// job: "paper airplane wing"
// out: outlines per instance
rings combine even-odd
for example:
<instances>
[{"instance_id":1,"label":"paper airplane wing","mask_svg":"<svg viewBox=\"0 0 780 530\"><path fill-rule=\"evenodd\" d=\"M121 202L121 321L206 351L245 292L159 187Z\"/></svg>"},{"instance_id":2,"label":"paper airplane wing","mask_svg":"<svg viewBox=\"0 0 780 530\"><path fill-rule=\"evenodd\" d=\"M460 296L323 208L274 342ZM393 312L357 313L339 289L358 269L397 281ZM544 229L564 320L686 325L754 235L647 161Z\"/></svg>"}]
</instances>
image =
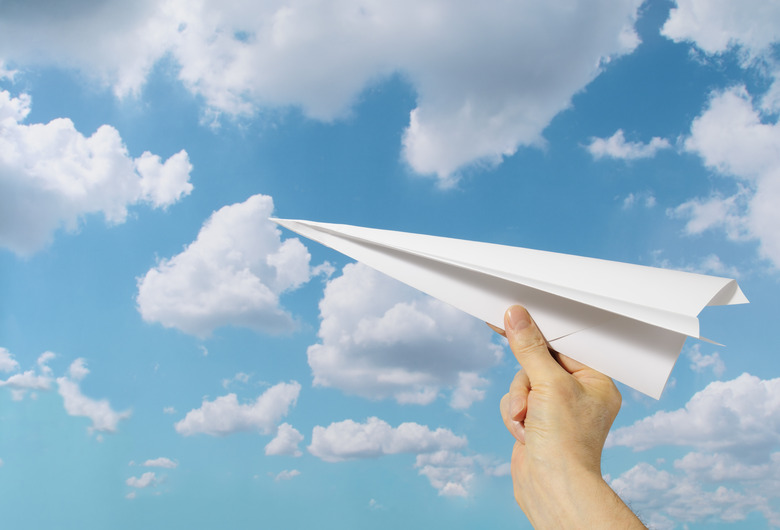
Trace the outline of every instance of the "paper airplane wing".
<instances>
[{"instance_id":1,"label":"paper airplane wing","mask_svg":"<svg viewBox=\"0 0 780 530\"><path fill-rule=\"evenodd\" d=\"M700 338L697 314L706 306L747 303L735 280L716 277L508 246L432 236L309 221L272 219L277 223L305 237L321 243L493 325L502 328L504 311L511 305L520 303L529 310L544 335L555 349L652 397L659 398L687 336Z\"/></svg>"}]
</instances>

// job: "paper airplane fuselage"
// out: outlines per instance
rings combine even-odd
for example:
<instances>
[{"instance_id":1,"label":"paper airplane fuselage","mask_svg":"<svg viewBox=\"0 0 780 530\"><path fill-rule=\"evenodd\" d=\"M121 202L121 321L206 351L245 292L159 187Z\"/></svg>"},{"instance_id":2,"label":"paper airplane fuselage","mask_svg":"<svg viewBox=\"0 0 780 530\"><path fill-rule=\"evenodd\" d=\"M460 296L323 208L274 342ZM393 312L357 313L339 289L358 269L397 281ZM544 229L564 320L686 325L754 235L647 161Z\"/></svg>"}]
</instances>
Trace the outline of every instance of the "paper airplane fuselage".
<instances>
[{"instance_id":1,"label":"paper airplane fuselage","mask_svg":"<svg viewBox=\"0 0 780 530\"><path fill-rule=\"evenodd\" d=\"M353 226L296 220L271 219L277 223L303 236L323 244L497 327L503 328L503 314L509 306L520 303L526 307L549 342L556 350L652 397L659 398L687 336L700 338L698 315L705 306L744 303L748 302L735 280L684 272L501 245Z\"/></svg>"}]
</instances>

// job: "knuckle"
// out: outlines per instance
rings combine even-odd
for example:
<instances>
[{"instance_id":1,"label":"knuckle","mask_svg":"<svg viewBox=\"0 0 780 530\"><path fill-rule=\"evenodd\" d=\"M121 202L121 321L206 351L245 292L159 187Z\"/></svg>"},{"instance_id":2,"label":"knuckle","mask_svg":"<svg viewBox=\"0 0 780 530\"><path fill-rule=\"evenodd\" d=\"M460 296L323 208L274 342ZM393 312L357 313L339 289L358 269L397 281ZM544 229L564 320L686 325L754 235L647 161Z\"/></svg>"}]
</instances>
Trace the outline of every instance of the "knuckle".
<instances>
[{"instance_id":1,"label":"knuckle","mask_svg":"<svg viewBox=\"0 0 780 530\"><path fill-rule=\"evenodd\" d=\"M536 333L535 335L524 340L516 340L511 343L511 348L514 354L519 357L525 357L536 354L539 351L549 352L546 342L542 336Z\"/></svg>"}]
</instances>

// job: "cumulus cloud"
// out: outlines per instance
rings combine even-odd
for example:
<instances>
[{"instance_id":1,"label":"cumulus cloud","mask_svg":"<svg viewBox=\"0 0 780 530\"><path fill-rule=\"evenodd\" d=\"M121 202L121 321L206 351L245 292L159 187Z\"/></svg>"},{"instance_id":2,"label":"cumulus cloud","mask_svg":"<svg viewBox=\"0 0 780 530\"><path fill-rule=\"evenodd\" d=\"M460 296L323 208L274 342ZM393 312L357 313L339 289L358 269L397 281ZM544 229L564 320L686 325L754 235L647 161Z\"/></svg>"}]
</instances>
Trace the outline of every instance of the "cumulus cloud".
<instances>
[{"instance_id":1,"label":"cumulus cloud","mask_svg":"<svg viewBox=\"0 0 780 530\"><path fill-rule=\"evenodd\" d=\"M748 494L723 486L712 489L684 473L677 473L661 470L648 463L640 463L612 481L610 486L641 516L654 528L669 529L678 528L678 522L687 523L731 523L743 520L753 511L761 512L771 524L776 525L780 522L777 512L770 507L766 493L773 495L772 491L761 494Z\"/></svg>"},{"instance_id":2,"label":"cumulus cloud","mask_svg":"<svg viewBox=\"0 0 780 530\"><path fill-rule=\"evenodd\" d=\"M282 417L286 416L292 406L296 403L301 387L298 382L293 381L289 383L280 383L268 389L253 402L241 405L235 393L219 397L210 402L204 399L201 407L188 412L184 418L175 424L175 430L180 434L186 436L201 433L216 436L222 436L242 431L258 431L264 434L272 433L275 426Z\"/></svg>"},{"instance_id":3,"label":"cumulus cloud","mask_svg":"<svg viewBox=\"0 0 780 530\"><path fill-rule=\"evenodd\" d=\"M485 396L484 387L490 383L487 379L480 377L475 373L471 372L461 372L458 377L458 382L452 393L450 402L450 406L455 409L462 410L468 409L474 402L483 400Z\"/></svg>"},{"instance_id":4,"label":"cumulus cloud","mask_svg":"<svg viewBox=\"0 0 780 530\"><path fill-rule=\"evenodd\" d=\"M134 488L141 489L156 485L157 479L155 472L144 472L140 477L130 477L126 480L126 484Z\"/></svg>"},{"instance_id":5,"label":"cumulus cloud","mask_svg":"<svg viewBox=\"0 0 780 530\"><path fill-rule=\"evenodd\" d=\"M725 0L676 0L676 6L670 10L669 17L662 29L662 34L676 42L689 41L708 54L720 54L734 47L739 48L751 58L768 51L771 45L780 39L780 7L776 3L759 0L749 0L736 3Z\"/></svg>"},{"instance_id":6,"label":"cumulus cloud","mask_svg":"<svg viewBox=\"0 0 780 530\"><path fill-rule=\"evenodd\" d=\"M14 358L10 351L3 347L0 347L0 371L8 373L9 372L16 372L19 368L19 364Z\"/></svg>"},{"instance_id":7,"label":"cumulus cloud","mask_svg":"<svg viewBox=\"0 0 780 530\"><path fill-rule=\"evenodd\" d=\"M24 372L15 374L9 377L4 381L0 381L0 386L7 386L13 389L22 390L48 390L51 388L52 378L48 376L36 374L32 369Z\"/></svg>"},{"instance_id":8,"label":"cumulus cloud","mask_svg":"<svg viewBox=\"0 0 780 530\"><path fill-rule=\"evenodd\" d=\"M694 449L673 462L671 469L662 469L659 464L640 463L611 481L613 488L636 510L658 526L672 528L678 522L730 522L744 520L751 512L758 511L773 525L780 525L780 435L780 379L762 380L747 373L733 380L712 383L692 397L684 408L668 412L660 411L629 426L616 429L607 440L607 447L626 446L639 451L668 444Z\"/></svg>"},{"instance_id":9,"label":"cumulus cloud","mask_svg":"<svg viewBox=\"0 0 780 530\"><path fill-rule=\"evenodd\" d=\"M10 351L4 348L0 348L0 371L11 372L18 372L12 374L5 380L0 380L0 387L5 386L11 390L13 401L21 401L30 391L43 390L50 390L53 379L51 378L52 370L48 365L48 361L54 358L55 354L51 352L46 352L39 356L37 360L38 370L42 373L38 373L33 369L19 372L20 367L18 362L14 358Z\"/></svg>"},{"instance_id":10,"label":"cumulus cloud","mask_svg":"<svg viewBox=\"0 0 780 530\"><path fill-rule=\"evenodd\" d=\"M385 455L403 453L428 453L442 450L462 448L467 444L466 438L457 436L448 429L440 428L433 430L426 426L411 422L401 424L395 429L386 422L375 417L370 417L362 424L349 419L331 424L327 427L314 426L311 444L308 448L309 452L325 461L336 462L353 459L374 458Z\"/></svg>"},{"instance_id":11,"label":"cumulus cloud","mask_svg":"<svg viewBox=\"0 0 780 530\"><path fill-rule=\"evenodd\" d=\"M19 364L9 350L0 347L0 371L9 372L18 372L12 374L5 380L0 380L0 387L7 386L11 391L13 401L20 401L31 391L33 392L32 396L35 397L34 391L39 390L45 391L50 389L53 381L51 368L48 366L48 362L56 356L53 352L45 352L39 356L36 362L38 372L34 369L19 372L20 368Z\"/></svg>"},{"instance_id":12,"label":"cumulus cloud","mask_svg":"<svg viewBox=\"0 0 780 530\"><path fill-rule=\"evenodd\" d=\"M464 497L468 495L468 487L474 476L474 458L459 453L444 450L433 453L417 455L415 467L419 469L420 474L426 476L434 488L443 496L459 496Z\"/></svg>"},{"instance_id":13,"label":"cumulus cloud","mask_svg":"<svg viewBox=\"0 0 780 530\"><path fill-rule=\"evenodd\" d=\"M631 142L626 140L623 129L619 129L610 138L592 138L590 143L586 147L594 159L611 158L630 160L653 157L658 151L671 148L671 145L668 140L658 137L653 137L649 143Z\"/></svg>"},{"instance_id":14,"label":"cumulus cloud","mask_svg":"<svg viewBox=\"0 0 780 530\"><path fill-rule=\"evenodd\" d=\"M36 363L43 374L50 375L54 372L52 370L48 365L49 362L56 358L57 355L53 352L47 351L40 355L36 361Z\"/></svg>"},{"instance_id":15,"label":"cumulus cloud","mask_svg":"<svg viewBox=\"0 0 780 530\"><path fill-rule=\"evenodd\" d=\"M327 427L315 426L312 435L312 442L308 449L310 453L327 462L338 462L357 459L376 458L387 455L405 453L416 454L415 468L444 496L467 496L469 485L474 476L475 458L453 451L464 447L468 444L465 437L458 436L448 429L440 428L433 430L426 426L415 423L403 423L394 428L386 422L375 417L370 417L362 424L349 419L331 424Z\"/></svg>"},{"instance_id":16,"label":"cumulus cloud","mask_svg":"<svg viewBox=\"0 0 780 530\"><path fill-rule=\"evenodd\" d=\"M692 397L684 408L673 411L660 411L630 426L617 429L612 432L607 442L607 446L628 446L640 451L659 445L673 445L690 446L711 450L742 450L780 444L780 379L763 380L748 374L743 374L734 380L722 382L718 381L712 383Z\"/></svg>"},{"instance_id":17,"label":"cumulus cloud","mask_svg":"<svg viewBox=\"0 0 780 530\"><path fill-rule=\"evenodd\" d=\"M69 367L69 371L68 372L71 379L75 381L79 381L89 374L85 359L81 358L78 358L74 361L73 361Z\"/></svg>"},{"instance_id":18,"label":"cumulus cloud","mask_svg":"<svg viewBox=\"0 0 780 530\"><path fill-rule=\"evenodd\" d=\"M177 468L179 464L165 457L160 457L155 459L146 460L142 465L146 467L160 467L170 469Z\"/></svg>"},{"instance_id":19,"label":"cumulus cloud","mask_svg":"<svg viewBox=\"0 0 780 530\"><path fill-rule=\"evenodd\" d=\"M144 202L154 207L166 207L191 192L192 186L189 181L191 167L186 151L181 151L163 162L160 157L147 152L135 159L130 156L117 130L107 125L100 126L89 138L76 130L72 121L61 117L47 123L23 124L30 111L31 98L25 94L13 98L8 91L0 90L0 244L21 255L29 255L44 247L59 228L76 231L83 218L90 214L101 213L109 224L117 224L126 221L129 206Z\"/></svg>"},{"instance_id":20,"label":"cumulus cloud","mask_svg":"<svg viewBox=\"0 0 780 530\"><path fill-rule=\"evenodd\" d=\"M496 364L502 356L502 348L493 342L493 334L481 321L358 263L345 265L342 275L329 281L320 304L321 325L318 334L320 342L308 348L308 360L314 376L314 385L338 388L348 393L374 399L393 398L400 403L426 404L435 400L441 387L455 388L451 403L457 408L464 408L484 396L481 389L487 382L476 374Z\"/></svg>"},{"instance_id":21,"label":"cumulus cloud","mask_svg":"<svg viewBox=\"0 0 780 530\"><path fill-rule=\"evenodd\" d=\"M216 328L229 325L247 327L261 332L280 333L294 329L294 318L281 307L279 298L282 293L295 289L311 278L310 255L298 238L282 240L280 232L269 219L273 211L273 200L270 196L254 195L245 201L224 207L213 213L201 228L196 239L179 254L163 260L138 280L137 306L144 320L159 323L199 337L206 337Z\"/></svg>"},{"instance_id":22,"label":"cumulus cloud","mask_svg":"<svg viewBox=\"0 0 780 530\"><path fill-rule=\"evenodd\" d=\"M685 149L700 156L705 165L725 177L736 179L737 191L730 195L717 192L706 198L694 198L669 211L670 215L687 220L685 231L690 234L697 234L710 229L722 229L731 240L755 239L759 241L762 255L770 260L776 266L780 265L780 233L776 228L780 223L780 211L776 206L780 201L780 152L776 149L780 141L780 123L764 119L754 107L745 87L736 87L713 95L708 108L693 122L690 135L685 142Z\"/></svg>"},{"instance_id":23,"label":"cumulus cloud","mask_svg":"<svg viewBox=\"0 0 780 530\"><path fill-rule=\"evenodd\" d=\"M88 432L116 432L119 421L130 417L130 411L118 412L114 411L107 400L95 400L83 395L78 382L90 372L86 367L86 361L82 358L78 358L69 365L68 376L56 378L58 392L62 397L66 413L72 416L81 416L89 418L93 424L88 428ZM37 390L44 391L50 390L54 381L53 372L48 363L57 356L54 352L46 351L36 359L37 371L33 369L13 374L4 381L0 379L0 387L6 386L11 389L13 399L17 401L23 399L28 392ZM0 347L0 367L3 361L14 370L18 370L18 365L8 350Z\"/></svg>"},{"instance_id":24,"label":"cumulus cloud","mask_svg":"<svg viewBox=\"0 0 780 530\"><path fill-rule=\"evenodd\" d=\"M299 457L303 454L297 446L304 438L302 434L289 424L283 423L278 427L276 436L265 447L265 455L283 455Z\"/></svg>"},{"instance_id":25,"label":"cumulus cloud","mask_svg":"<svg viewBox=\"0 0 780 530\"><path fill-rule=\"evenodd\" d=\"M72 416L81 416L90 419L92 424L88 429L90 433L95 431L112 433L116 432L119 421L130 417L131 411L118 412L113 410L107 399L95 400L83 395L78 383L66 377L58 377L57 381L59 394L62 396L66 412Z\"/></svg>"},{"instance_id":26,"label":"cumulus cloud","mask_svg":"<svg viewBox=\"0 0 780 530\"><path fill-rule=\"evenodd\" d=\"M153 65L163 57L176 62L181 83L204 100L212 113L251 114L261 108L297 106L312 119L330 120L346 115L366 86L399 72L417 93L417 107L411 112L403 140L404 157L418 173L435 174L443 184L451 184L460 168L475 163L496 163L522 146L542 143L541 133L555 115L570 104L571 97L595 78L609 59L631 52L640 43L633 27L641 0L598 0L585 4L572 0L554 3L489 1L472 4L411 0L372 3L350 0L341 2L285 0L249 4L237 0L193 2L173 0L126 3L106 0L98 11L78 5L57 8L54 14L21 6L8 10L0 24L0 55L13 59L70 66L81 69L111 85L118 95L138 93Z\"/></svg>"}]
</instances>

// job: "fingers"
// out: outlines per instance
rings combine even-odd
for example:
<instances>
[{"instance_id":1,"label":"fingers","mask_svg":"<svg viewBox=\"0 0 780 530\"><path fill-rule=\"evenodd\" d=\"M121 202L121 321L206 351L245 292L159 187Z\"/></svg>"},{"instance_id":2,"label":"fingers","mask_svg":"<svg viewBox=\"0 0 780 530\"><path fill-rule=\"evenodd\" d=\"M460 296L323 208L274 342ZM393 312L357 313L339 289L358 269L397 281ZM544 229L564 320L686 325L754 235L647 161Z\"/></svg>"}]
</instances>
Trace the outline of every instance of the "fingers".
<instances>
[{"instance_id":1,"label":"fingers","mask_svg":"<svg viewBox=\"0 0 780 530\"><path fill-rule=\"evenodd\" d=\"M555 360L548 350L546 341L526 310L522 306L514 305L507 310L504 317L505 331L510 347L518 361L522 366L531 382L547 380L551 377L560 373L561 367Z\"/></svg>"},{"instance_id":2,"label":"fingers","mask_svg":"<svg viewBox=\"0 0 780 530\"><path fill-rule=\"evenodd\" d=\"M511 399L510 394L506 394L502 399L500 405L501 414L505 425L509 431L517 441L524 444L525 443L524 430L524 426L522 422L512 419L510 409L510 405Z\"/></svg>"},{"instance_id":3,"label":"fingers","mask_svg":"<svg viewBox=\"0 0 780 530\"><path fill-rule=\"evenodd\" d=\"M524 371L520 370L516 375L511 384L509 393L503 397L500 404L502 417L507 428L514 437L521 443L525 443L524 432L524 421L526 416L528 395L530 391L530 383Z\"/></svg>"},{"instance_id":4,"label":"fingers","mask_svg":"<svg viewBox=\"0 0 780 530\"><path fill-rule=\"evenodd\" d=\"M511 419L522 422L525 420L527 409L527 402L531 387L530 382L525 371L520 369L515 376L510 386L509 395L509 412Z\"/></svg>"}]
</instances>

